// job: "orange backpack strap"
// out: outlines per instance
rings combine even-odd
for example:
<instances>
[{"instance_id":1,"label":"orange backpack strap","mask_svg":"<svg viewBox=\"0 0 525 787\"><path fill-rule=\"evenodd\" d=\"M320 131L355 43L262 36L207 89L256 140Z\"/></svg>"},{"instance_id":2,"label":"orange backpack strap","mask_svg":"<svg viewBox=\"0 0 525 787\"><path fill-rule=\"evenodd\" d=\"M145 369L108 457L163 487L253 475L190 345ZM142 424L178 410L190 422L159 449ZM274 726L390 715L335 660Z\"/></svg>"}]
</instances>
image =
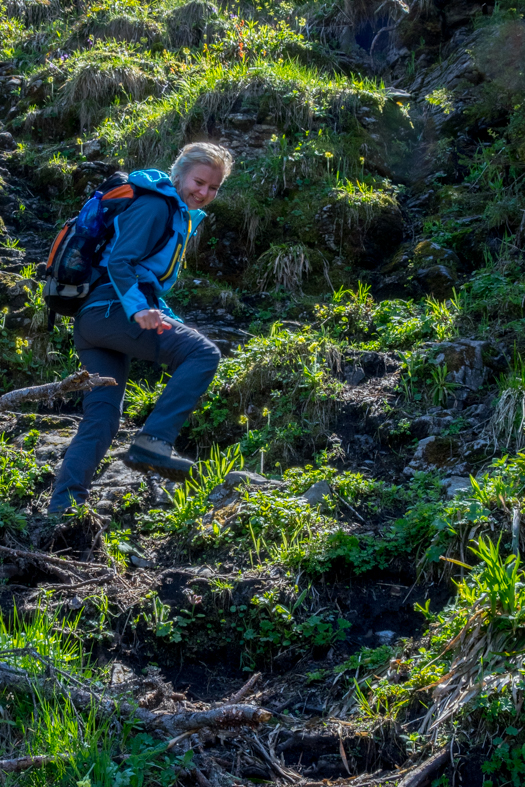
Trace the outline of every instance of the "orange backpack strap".
<instances>
[{"instance_id":1,"label":"orange backpack strap","mask_svg":"<svg viewBox=\"0 0 525 787\"><path fill-rule=\"evenodd\" d=\"M52 267L57 251L62 241L67 234L71 225L71 221L67 221L63 227L57 235L53 243L51 248L46 266L46 271Z\"/></svg>"},{"instance_id":2,"label":"orange backpack strap","mask_svg":"<svg viewBox=\"0 0 525 787\"><path fill-rule=\"evenodd\" d=\"M108 190L102 198L102 201L110 199L132 199L135 195L135 191L131 184L124 184Z\"/></svg>"}]
</instances>

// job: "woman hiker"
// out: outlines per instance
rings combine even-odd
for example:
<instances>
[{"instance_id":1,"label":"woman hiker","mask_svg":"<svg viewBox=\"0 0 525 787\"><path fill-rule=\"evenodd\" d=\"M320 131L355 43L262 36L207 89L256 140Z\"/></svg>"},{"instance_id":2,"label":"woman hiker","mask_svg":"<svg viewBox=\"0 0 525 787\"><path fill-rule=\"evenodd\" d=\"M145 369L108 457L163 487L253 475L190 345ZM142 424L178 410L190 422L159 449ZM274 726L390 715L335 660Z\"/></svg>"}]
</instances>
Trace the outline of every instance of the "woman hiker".
<instances>
[{"instance_id":1,"label":"woman hiker","mask_svg":"<svg viewBox=\"0 0 525 787\"><path fill-rule=\"evenodd\" d=\"M171 377L142 430L133 440L124 458L127 467L143 472L152 471L172 480L183 480L194 464L172 452L173 444L183 424L212 380L220 359L219 349L199 333L183 325L160 298L174 283L189 239L205 215L202 209L213 200L232 167L232 157L224 147L200 142L184 146L173 165L170 176L156 170L146 170L140 173L145 187L160 192L138 197L128 209L115 219L115 235L104 251L100 266L107 268L107 275L89 295L75 320L74 341L82 364L89 372L115 378L117 387L97 387L84 395L82 420L60 468L47 514L59 514L73 504L82 504L88 496L92 477L118 430L131 357L166 364ZM161 251L147 257L164 233L170 213L167 201L160 194L175 198L180 209L175 211L172 237ZM136 172L133 182L141 186Z\"/></svg>"}]
</instances>

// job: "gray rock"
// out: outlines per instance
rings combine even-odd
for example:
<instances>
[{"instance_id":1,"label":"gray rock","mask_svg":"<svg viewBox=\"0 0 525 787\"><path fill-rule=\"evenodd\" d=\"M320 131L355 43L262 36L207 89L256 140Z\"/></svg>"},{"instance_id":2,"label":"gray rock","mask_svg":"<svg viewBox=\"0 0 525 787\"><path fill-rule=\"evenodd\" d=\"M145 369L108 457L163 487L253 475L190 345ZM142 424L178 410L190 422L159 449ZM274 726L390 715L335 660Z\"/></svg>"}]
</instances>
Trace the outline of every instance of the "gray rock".
<instances>
[{"instance_id":1,"label":"gray rock","mask_svg":"<svg viewBox=\"0 0 525 787\"><path fill-rule=\"evenodd\" d=\"M315 483L300 496L304 499L313 507L323 503L326 496L332 498L332 493L329 484L324 480Z\"/></svg>"},{"instance_id":2,"label":"gray rock","mask_svg":"<svg viewBox=\"0 0 525 787\"><path fill-rule=\"evenodd\" d=\"M132 470L124 465L123 461L117 460L111 464L99 478L97 478L93 484L93 488L108 487L108 493L103 496L109 499L115 496L117 488L120 492L123 488L130 492L130 489L136 489L144 478L143 474Z\"/></svg>"},{"instance_id":3,"label":"gray rock","mask_svg":"<svg viewBox=\"0 0 525 787\"><path fill-rule=\"evenodd\" d=\"M469 477L457 476L455 475L443 480L442 484L446 491L446 495L448 499L452 499L457 493L471 491L472 487Z\"/></svg>"},{"instance_id":4,"label":"gray rock","mask_svg":"<svg viewBox=\"0 0 525 787\"><path fill-rule=\"evenodd\" d=\"M155 564L154 562L141 557L135 555L130 556L130 561L133 566L140 568L154 568Z\"/></svg>"},{"instance_id":5,"label":"gray rock","mask_svg":"<svg viewBox=\"0 0 525 787\"><path fill-rule=\"evenodd\" d=\"M35 459L39 465L51 463L55 463L60 459L62 459L74 436L76 430L60 430L60 432L41 433L34 451Z\"/></svg>"},{"instance_id":6,"label":"gray rock","mask_svg":"<svg viewBox=\"0 0 525 787\"><path fill-rule=\"evenodd\" d=\"M434 419L430 414L425 414L413 420L410 426L411 434L415 437L421 440L434 433Z\"/></svg>"},{"instance_id":7,"label":"gray rock","mask_svg":"<svg viewBox=\"0 0 525 787\"><path fill-rule=\"evenodd\" d=\"M202 566L198 567L191 567L186 570L196 576L206 578L211 578L215 576L215 572L207 566Z\"/></svg>"},{"instance_id":8,"label":"gray rock","mask_svg":"<svg viewBox=\"0 0 525 787\"><path fill-rule=\"evenodd\" d=\"M94 139L88 141L83 144L83 152L87 159L92 161L99 158L102 151L102 145L100 139Z\"/></svg>"},{"instance_id":9,"label":"gray rock","mask_svg":"<svg viewBox=\"0 0 525 787\"><path fill-rule=\"evenodd\" d=\"M356 386L360 384L364 380L366 376L364 371L360 368L356 368L347 373L346 379L348 384L352 386Z\"/></svg>"},{"instance_id":10,"label":"gray rock","mask_svg":"<svg viewBox=\"0 0 525 787\"><path fill-rule=\"evenodd\" d=\"M416 70L417 76L409 89L416 96L416 104L424 105L427 112L427 123L437 135L446 134L459 129L465 124L465 109L477 101L479 93L475 86L484 80L484 75L480 68L480 58L476 57L475 50L481 38L487 33L483 30L479 30L466 39L462 46L455 49L445 61L431 68L420 68ZM424 97L443 88L452 99L446 115L441 105L428 105ZM461 90L453 90L461 85ZM487 46L483 41L482 46Z\"/></svg>"},{"instance_id":11,"label":"gray rock","mask_svg":"<svg viewBox=\"0 0 525 787\"><path fill-rule=\"evenodd\" d=\"M433 352L435 356L433 362L437 365L447 364L447 380L457 384L458 388L454 390L454 396L458 399L462 400L466 398L469 391L477 391L486 381L488 374L488 367L485 365L483 355L489 348L489 342L463 338L454 341L444 342L433 345Z\"/></svg>"},{"instance_id":12,"label":"gray rock","mask_svg":"<svg viewBox=\"0 0 525 787\"><path fill-rule=\"evenodd\" d=\"M391 644L396 636L396 632L389 630L385 630L376 632L376 636L381 644Z\"/></svg>"},{"instance_id":13,"label":"gray rock","mask_svg":"<svg viewBox=\"0 0 525 787\"><path fill-rule=\"evenodd\" d=\"M210 493L208 497L209 501L215 505L225 506L239 497L236 488L241 484L248 484L256 486L270 486L274 487L282 485L280 482L269 480L257 473L246 471L231 471L225 478L223 483L216 486Z\"/></svg>"},{"instance_id":14,"label":"gray rock","mask_svg":"<svg viewBox=\"0 0 525 787\"><path fill-rule=\"evenodd\" d=\"M259 474L246 471L232 471L225 477L224 484L231 487L243 483L252 484L258 486L262 485L268 482L266 478Z\"/></svg>"},{"instance_id":15,"label":"gray rock","mask_svg":"<svg viewBox=\"0 0 525 787\"><path fill-rule=\"evenodd\" d=\"M360 358L360 366L368 376L382 377L386 371L386 355L373 351L367 351L362 354Z\"/></svg>"},{"instance_id":16,"label":"gray rock","mask_svg":"<svg viewBox=\"0 0 525 787\"><path fill-rule=\"evenodd\" d=\"M104 517L111 517L112 514L115 508L115 503L108 499L102 499L96 503L95 507L98 514Z\"/></svg>"},{"instance_id":17,"label":"gray rock","mask_svg":"<svg viewBox=\"0 0 525 787\"><path fill-rule=\"evenodd\" d=\"M208 495L208 501L213 504L215 508L224 507L237 500L239 496L239 492L232 487L223 483L215 487Z\"/></svg>"},{"instance_id":18,"label":"gray rock","mask_svg":"<svg viewBox=\"0 0 525 787\"><path fill-rule=\"evenodd\" d=\"M0 132L0 150L4 150L8 151L15 150L17 146L17 144L14 139L11 133L7 132Z\"/></svg>"},{"instance_id":19,"label":"gray rock","mask_svg":"<svg viewBox=\"0 0 525 787\"><path fill-rule=\"evenodd\" d=\"M132 670L128 667L119 662L115 661L112 665L111 674L111 685L114 686L126 684L134 678L134 674Z\"/></svg>"},{"instance_id":20,"label":"gray rock","mask_svg":"<svg viewBox=\"0 0 525 787\"><path fill-rule=\"evenodd\" d=\"M140 558L144 557L142 553L133 545L127 542L119 542L117 545L119 551L123 554L131 556L140 557Z\"/></svg>"},{"instance_id":21,"label":"gray rock","mask_svg":"<svg viewBox=\"0 0 525 787\"><path fill-rule=\"evenodd\" d=\"M449 268L441 264L439 265L433 265L427 268L421 268L417 270L415 277L424 290L424 291L438 299L443 300L451 296L457 280L457 278Z\"/></svg>"},{"instance_id":22,"label":"gray rock","mask_svg":"<svg viewBox=\"0 0 525 787\"><path fill-rule=\"evenodd\" d=\"M418 471L449 470L457 466L462 456L462 447L460 439L456 436L439 437L432 435L419 441L414 455L411 461L403 470L404 474L408 476L412 476Z\"/></svg>"},{"instance_id":23,"label":"gray rock","mask_svg":"<svg viewBox=\"0 0 525 787\"><path fill-rule=\"evenodd\" d=\"M163 479L159 482L152 479L151 484L151 489L153 496L153 507L170 505L170 499L169 495L173 495L174 490L181 484Z\"/></svg>"},{"instance_id":24,"label":"gray rock","mask_svg":"<svg viewBox=\"0 0 525 787\"><path fill-rule=\"evenodd\" d=\"M228 116L228 123L229 123L236 128L245 131L249 131L255 126L257 119L255 116L251 116L243 113L235 113Z\"/></svg>"}]
</instances>

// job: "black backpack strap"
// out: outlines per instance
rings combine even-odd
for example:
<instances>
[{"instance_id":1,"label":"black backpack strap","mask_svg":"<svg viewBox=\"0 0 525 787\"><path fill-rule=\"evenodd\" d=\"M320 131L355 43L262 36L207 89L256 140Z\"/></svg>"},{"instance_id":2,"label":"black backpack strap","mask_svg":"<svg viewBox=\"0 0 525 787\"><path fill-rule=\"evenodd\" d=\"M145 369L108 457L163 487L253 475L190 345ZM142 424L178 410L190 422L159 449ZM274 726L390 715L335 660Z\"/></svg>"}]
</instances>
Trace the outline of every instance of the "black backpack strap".
<instances>
[{"instance_id":1,"label":"black backpack strap","mask_svg":"<svg viewBox=\"0 0 525 787\"><path fill-rule=\"evenodd\" d=\"M48 332L52 333L54 329L56 317L56 312L51 310L48 310L47 317L48 317L47 322L47 328Z\"/></svg>"}]
</instances>

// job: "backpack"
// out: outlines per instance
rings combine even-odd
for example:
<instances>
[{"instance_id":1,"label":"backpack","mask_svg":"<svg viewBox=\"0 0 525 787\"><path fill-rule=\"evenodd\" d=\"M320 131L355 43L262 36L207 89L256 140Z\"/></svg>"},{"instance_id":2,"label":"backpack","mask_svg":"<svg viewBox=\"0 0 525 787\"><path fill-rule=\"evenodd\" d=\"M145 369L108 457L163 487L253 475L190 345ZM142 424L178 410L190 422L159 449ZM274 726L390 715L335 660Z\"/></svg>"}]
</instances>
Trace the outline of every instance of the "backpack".
<instances>
[{"instance_id":1,"label":"backpack","mask_svg":"<svg viewBox=\"0 0 525 787\"><path fill-rule=\"evenodd\" d=\"M96 285L108 280L105 269L98 268L104 249L114 234L114 219L134 203L139 197L159 192L154 192L130 182L128 173L118 171L110 176L96 190L102 194L103 215L102 228L97 237L87 237L81 232L76 231L78 216L68 219L53 241L46 266L46 283L43 290L43 296L49 310L48 329L52 331L56 313L66 316L74 316L79 310L88 294ZM167 243L173 234L173 218L178 206L175 200L168 196L160 195L166 200L169 210L169 216L163 235L143 259L159 252Z\"/></svg>"}]
</instances>

